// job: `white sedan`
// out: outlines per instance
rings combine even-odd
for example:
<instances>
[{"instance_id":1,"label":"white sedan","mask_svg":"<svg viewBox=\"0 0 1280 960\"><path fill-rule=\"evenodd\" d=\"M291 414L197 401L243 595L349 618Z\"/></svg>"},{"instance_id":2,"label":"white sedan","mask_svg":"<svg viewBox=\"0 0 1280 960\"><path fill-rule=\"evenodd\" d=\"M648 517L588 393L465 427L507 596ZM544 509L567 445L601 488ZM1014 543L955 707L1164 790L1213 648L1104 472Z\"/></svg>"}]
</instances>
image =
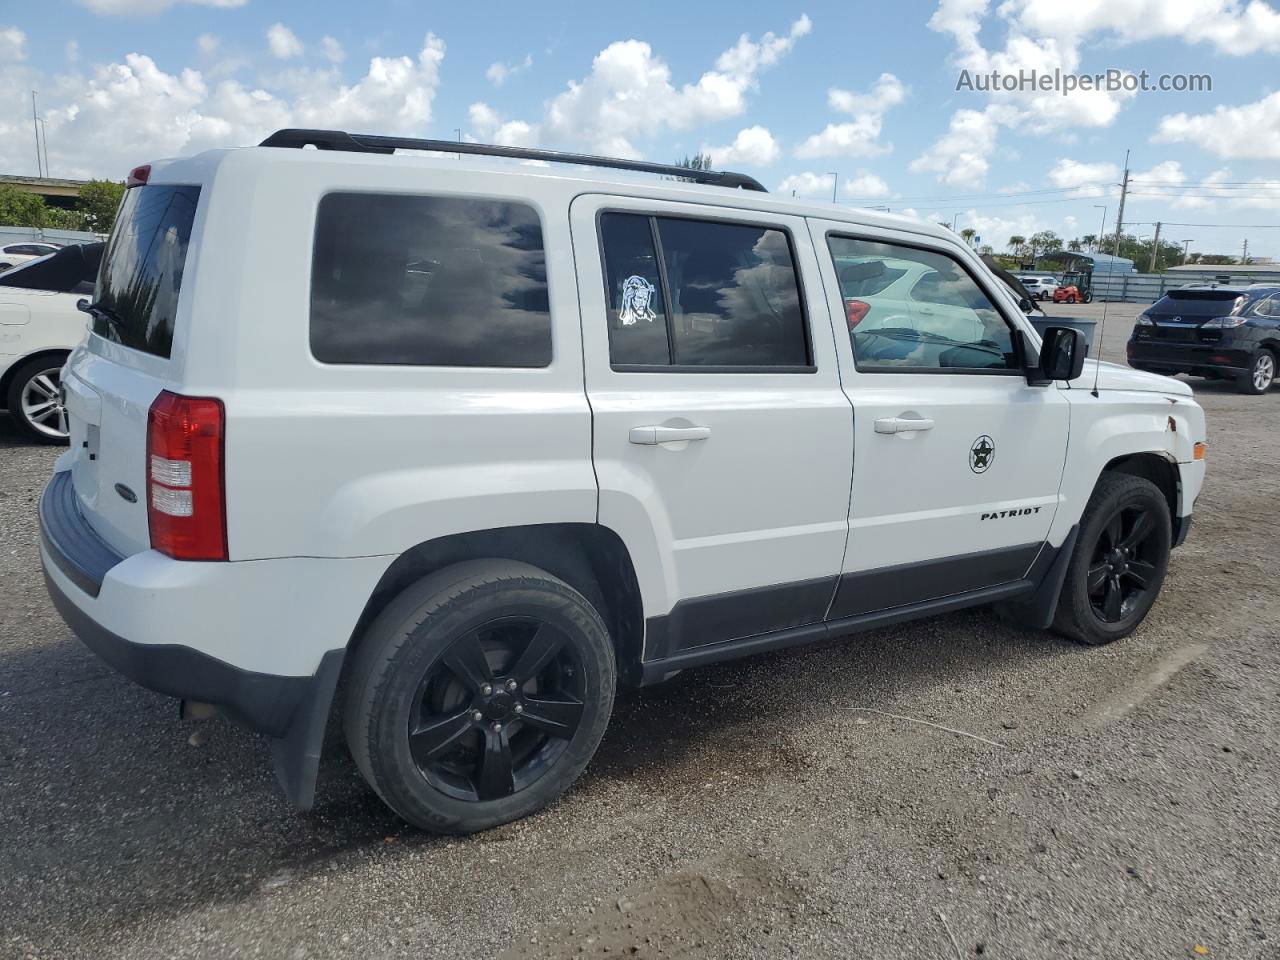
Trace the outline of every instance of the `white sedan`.
<instances>
[{"instance_id":1,"label":"white sedan","mask_svg":"<svg viewBox=\"0 0 1280 960\"><path fill-rule=\"evenodd\" d=\"M102 242L64 247L54 254L19 266L0 276L0 409L7 408L21 432L33 440L48 443L66 443L69 434L61 394L61 370L69 353L85 336L88 317L77 308L78 300L92 295L103 246Z\"/></svg>"},{"instance_id":2,"label":"white sedan","mask_svg":"<svg viewBox=\"0 0 1280 960\"><path fill-rule=\"evenodd\" d=\"M10 243L0 247L0 272L6 271L13 267L56 252L61 245L46 242L30 241Z\"/></svg>"}]
</instances>

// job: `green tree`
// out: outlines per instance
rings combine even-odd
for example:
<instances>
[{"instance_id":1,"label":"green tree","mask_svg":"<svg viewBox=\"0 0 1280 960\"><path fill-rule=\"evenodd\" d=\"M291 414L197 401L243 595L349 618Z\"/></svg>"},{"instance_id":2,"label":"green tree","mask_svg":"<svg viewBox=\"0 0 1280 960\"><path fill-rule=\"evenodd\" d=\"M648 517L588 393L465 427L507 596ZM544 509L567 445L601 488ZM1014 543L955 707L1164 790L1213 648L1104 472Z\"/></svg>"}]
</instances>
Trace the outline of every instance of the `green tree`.
<instances>
[{"instance_id":1,"label":"green tree","mask_svg":"<svg viewBox=\"0 0 1280 960\"><path fill-rule=\"evenodd\" d=\"M1015 256L1020 256L1027 242L1025 237L1018 235L1013 235L1008 238L1008 243L1011 248L1012 252Z\"/></svg>"},{"instance_id":2,"label":"green tree","mask_svg":"<svg viewBox=\"0 0 1280 960\"><path fill-rule=\"evenodd\" d=\"M1080 238L1076 238L1067 243L1067 250L1071 252L1082 252L1084 245Z\"/></svg>"},{"instance_id":3,"label":"green tree","mask_svg":"<svg viewBox=\"0 0 1280 960\"><path fill-rule=\"evenodd\" d=\"M125 191L125 183L107 180L90 180L80 188L75 210L80 214L83 224L82 229L97 233L109 233L114 223L117 211Z\"/></svg>"},{"instance_id":4,"label":"green tree","mask_svg":"<svg viewBox=\"0 0 1280 960\"><path fill-rule=\"evenodd\" d=\"M1098 237L1092 234L1088 234L1080 238L1082 243L1089 249L1096 252L1097 250Z\"/></svg>"},{"instance_id":5,"label":"green tree","mask_svg":"<svg viewBox=\"0 0 1280 960\"><path fill-rule=\"evenodd\" d=\"M0 183L0 225L27 227L41 227L46 213L45 203L41 196L23 191L11 185Z\"/></svg>"},{"instance_id":6,"label":"green tree","mask_svg":"<svg viewBox=\"0 0 1280 960\"><path fill-rule=\"evenodd\" d=\"M1028 241L1033 256L1060 250L1062 246L1062 240L1055 232L1045 230L1034 234Z\"/></svg>"},{"instance_id":7,"label":"green tree","mask_svg":"<svg viewBox=\"0 0 1280 960\"><path fill-rule=\"evenodd\" d=\"M977 231L972 228L965 228L960 231L960 236L964 239L967 244L972 245L974 237L977 235Z\"/></svg>"}]
</instances>

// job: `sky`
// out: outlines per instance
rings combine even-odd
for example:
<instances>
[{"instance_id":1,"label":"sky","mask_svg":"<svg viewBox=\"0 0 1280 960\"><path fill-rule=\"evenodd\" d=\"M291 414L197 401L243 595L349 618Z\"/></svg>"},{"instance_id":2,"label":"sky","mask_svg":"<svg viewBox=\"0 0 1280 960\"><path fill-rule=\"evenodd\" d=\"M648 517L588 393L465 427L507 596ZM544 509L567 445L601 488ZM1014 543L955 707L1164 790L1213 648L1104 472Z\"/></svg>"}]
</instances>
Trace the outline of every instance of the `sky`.
<instances>
[{"instance_id":1,"label":"sky","mask_svg":"<svg viewBox=\"0 0 1280 960\"><path fill-rule=\"evenodd\" d=\"M268 2L264 0L44 0L0 8L0 174L37 173L30 90L45 127L50 176L122 178L136 163L218 147L254 144L279 127L304 126L558 148L667 161L704 150L718 168L750 172L772 190L831 201L833 181L838 203L886 208L970 228L1001 252L1010 236L1051 230L1068 240L1113 229L1125 154L1130 151L1131 190L1125 212L1126 232L1148 237L1162 220L1162 238L1205 252L1280 257L1280 7L1264 0L975 0L737 4L729 14L715 4L651 0L640 7L594 3ZM964 77L1023 70L1077 73L1209 74L1212 89L1191 92L957 90Z\"/></svg>"}]
</instances>

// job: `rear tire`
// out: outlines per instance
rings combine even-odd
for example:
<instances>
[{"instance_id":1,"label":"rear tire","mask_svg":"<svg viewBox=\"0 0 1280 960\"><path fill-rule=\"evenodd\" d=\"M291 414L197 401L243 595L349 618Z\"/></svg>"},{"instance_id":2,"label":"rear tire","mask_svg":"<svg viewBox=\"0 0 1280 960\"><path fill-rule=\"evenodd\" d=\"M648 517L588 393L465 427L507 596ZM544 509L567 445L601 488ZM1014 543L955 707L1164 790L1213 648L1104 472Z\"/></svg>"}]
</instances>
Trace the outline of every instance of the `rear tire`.
<instances>
[{"instance_id":1,"label":"rear tire","mask_svg":"<svg viewBox=\"0 0 1280 960\"><path fill-rule=\"evenodd\" d=\"M344 728L349 748L363 776L389 807L415 826L436 832L468 834L527 816L557 799L579 776L598 747L610 717L616 686L615 654L607 629L596 609L574 588L543 570L522 562L495 559L463 562L418 580L393 600L366 630L355 656L344 706Z\"/></svg>"},{"instance_id":2,"label":"rear tire","mask_svg":"<svg viewBox=\"0 0 1280 960\"><path fill-rule=\"evenodd\" d=\"M1124 474L1105 473L1099 481L1082 515L1079 532L1066 575L1053 624L1054 631L1084 644L1103 645L1130 635L1142 621L1156 600L1166 572L1172 543L1172 533L1168 502L1161 491L1147 479Z\"/></svg>"},{"instance_id":3,"label":"rear tire","mask_svg":"<svg viewBox=\"0 0 1280 960\"><path fill-rule=\"evenodd\" d=\"M60 398L60 372L66 356L34 357L18 366L9 385L6 398L7 408L21 432L26 438L40 443L65 445L69 442L65 412Z\"/></svg>"},{"instance_id":4,"label":"rear tire","mask_svg":"<svg viewBox=\"0 0 1280 960\"><path fill-rule=\"evenodd\" d=\"M1276 373L1276 356L1266 349L1259 349L1251 357L1249 370L1237 377L1237 385L1239 392L1250 395L1260 395L1267 392Z\"/></svg>"}]
</instances>

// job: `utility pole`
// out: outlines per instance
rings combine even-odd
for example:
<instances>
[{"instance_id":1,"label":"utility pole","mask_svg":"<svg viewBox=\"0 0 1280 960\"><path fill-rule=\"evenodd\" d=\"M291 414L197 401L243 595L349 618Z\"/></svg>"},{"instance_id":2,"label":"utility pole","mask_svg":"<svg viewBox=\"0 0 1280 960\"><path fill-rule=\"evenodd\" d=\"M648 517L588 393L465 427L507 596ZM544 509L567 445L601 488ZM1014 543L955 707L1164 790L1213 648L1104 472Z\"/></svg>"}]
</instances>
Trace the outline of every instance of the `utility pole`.
<instances>
[{"instance_id":1,"label":"utility pole","mask_svg":"<svg viewBox=\"0 0 1280 960\"><path fill-rule=\"evenodd\" d=\"M47 148L47 125L44 118L40 118L39 122L40 124L41 138L43 143L44 172L46 177L50 177L50 167Z\"/></svg>"},{"instance_id":2,"label":"utility pole","mask_svg":"<svg viewBox=\"0 0 1280 960\"><path fill-rule=\"evenodd\" d=\"M1244 265L1248 263L1248 242L1247 237L1243 242L1243 249L1242 254L1241 265Z\"/></svg>"},{"instance_id":3,"label":"utility pole","mask_svg":"<svg viewBox=\"0 0 1280 960\"><path fill-rule=\"evenodd\" d=\"M1095 209L1100 208L1103 210L1100 231L1094 246L1094 251L1097 252L1105 241L1105 228L1107 212L1107 205L1093 205Z\"/></svg>"},{"instance_id":4,"label":"utility pole","mask_svg":"<svg viewBox=\"0 0 1280 960\"><path fill-rule=\"evenodd\" d=\"M37 170L38 176L43 177L45 174L41 158L41 150L38 119L37 114L36 101L37 91L31 90L32 104L33 129L35 138L35 144L37 159Z\"/></svg>"},{"instance_id":5,"label":"utility pole","mask_svg":"<svg viewBox=\"0 0 1280 960\"><path fill-rule=\"evenodd\" d=\"M1189 258L1189 245L1192 239L1187 239L1182 242L1184 246L1184 257L1182 263L1186 264Z\"/></svg>"},{"instance_id":6,"label":"utility pole","mask_svg":"<svg viewBox=\"0 0 1280 960\"><path fill-rule=\"evenodd\" d=\"M1159 249L1161 222L1157 221L1155 225L1155 230L1150 261L1149 272L1154 273L1156 270L1157 256Z\"/></svg>"},{"instance_id":7,"label":"utility pole","mask_svg":"<svg viewBox=\"0 0 1280 960\"><path fill-rule=\"evenodd\" d=\"M1113 255L1118 257L1119 255L1122 232L1124 210L1129 182L1129 150L1126 150L1126 154L1123 179L1121 184L1122 190L1119 201L1119 208L1116 223L1116 237L1114 246Z\"/></svg>"},{"instance_id":8,"label":"utility pole","mask_svg":"<svg viewBox=\"0 0 1280 960\"><path fill-rule=\"evenodd\" d=\"M837 200L838 172L829 172L829 175L833 178L832 191L832 202L836 204Z\"/></svg>"}]
</instances>

